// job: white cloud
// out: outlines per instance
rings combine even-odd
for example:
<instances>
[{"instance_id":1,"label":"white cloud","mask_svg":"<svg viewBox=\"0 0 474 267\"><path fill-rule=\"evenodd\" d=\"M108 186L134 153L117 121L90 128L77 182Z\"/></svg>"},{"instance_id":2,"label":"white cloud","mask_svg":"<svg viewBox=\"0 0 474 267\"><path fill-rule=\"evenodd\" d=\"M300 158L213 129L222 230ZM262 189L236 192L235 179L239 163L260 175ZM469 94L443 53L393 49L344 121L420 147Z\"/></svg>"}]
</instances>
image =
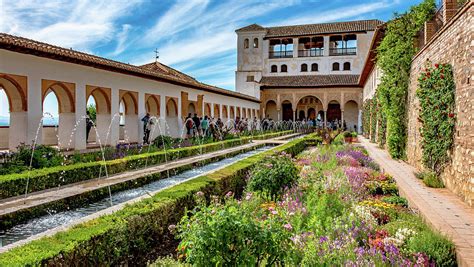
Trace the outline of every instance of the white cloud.
<instances>
[{"instance_id":1,"label":"white cloud","mask_svg":"<svg viewBox=\"0 0 474 267\"><path fill-rule=\"evenodd\" d=\"M2 9L2 13L3 21L0 26L0 30L11 34L18 35L66 47L72 47L78 50L92 50L96 44L109 41L114 38L116 32L115 25L116 20L127 14L131 8L135 7L143 1L141 0L116 1L112 2L103 0L99 1L89 0L67 1L13 1L3 0Z\"/></svg>"},{"instance_id":2,"label":"white cloud","mask_svg":"<svg viewBox=\"0 0 474 267\"><path fill-rule=\"evenodd\" d=\"M127 47L126 43L129 33L132 28L133 27L129 24L126 24L122 25L122 30L117 35L117 44L116 48L113 52L112 55L116 56L124 52Z\"/></svg>"}]
</instances>

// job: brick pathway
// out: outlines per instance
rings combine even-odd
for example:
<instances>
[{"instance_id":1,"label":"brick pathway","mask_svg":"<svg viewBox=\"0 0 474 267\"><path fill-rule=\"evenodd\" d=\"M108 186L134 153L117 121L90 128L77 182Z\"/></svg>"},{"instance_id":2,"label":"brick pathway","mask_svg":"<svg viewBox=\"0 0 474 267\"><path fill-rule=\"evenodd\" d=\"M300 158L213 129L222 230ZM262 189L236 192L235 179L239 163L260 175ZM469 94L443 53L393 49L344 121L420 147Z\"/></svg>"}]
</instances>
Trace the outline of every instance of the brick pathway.
<instances>
[{"instance_id":1,"label":"brick pathway","mask_svg":"<svg viewBox=\"0 0 474 267\"><path fill-rule=\"evenodd\" d=\"M392 175L396 181L399 187L401 195L408 199L410 206L419 210L425 221L450 238L456 245L457 260L459 266L474 266L474 208L470 207L459 198L447 189L437 189L426 187L421 180L417 179L414 174L415 168L405 162L393 160L386 151L381 149L375 144L369 142L369 140L359 136L361 143L367 150L372 158L378 163L384 171Z\"/></svg>"}]
</instances>

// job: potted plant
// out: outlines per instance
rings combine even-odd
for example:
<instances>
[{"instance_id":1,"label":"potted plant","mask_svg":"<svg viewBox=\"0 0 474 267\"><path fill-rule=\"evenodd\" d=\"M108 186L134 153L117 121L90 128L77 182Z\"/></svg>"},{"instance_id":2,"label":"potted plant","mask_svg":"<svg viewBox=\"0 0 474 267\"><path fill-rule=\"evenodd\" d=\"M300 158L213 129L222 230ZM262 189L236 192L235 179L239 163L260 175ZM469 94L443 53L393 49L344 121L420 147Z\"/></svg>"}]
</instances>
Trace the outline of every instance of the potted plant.
<instances>
[{"instance_id":1,"label":"potted plant","mask_svg":"<svg viewBox=\"0 0 474 267\"><path fill-rule=\"evenodd\" d=\"M348 143L352 143L352 134L349 132L347 131L343 133L345 142Z\"/></svg>"},{"instance_id":2,"label":"potted plant","mask_svg":"<svg viewBox=\"0 0 474 267\"><path fill-rule=\"evenodd\" d=\"M352 141L353 142L358 142L358 133L354 131L351 133Z\"/></svg>"}]
</instances>

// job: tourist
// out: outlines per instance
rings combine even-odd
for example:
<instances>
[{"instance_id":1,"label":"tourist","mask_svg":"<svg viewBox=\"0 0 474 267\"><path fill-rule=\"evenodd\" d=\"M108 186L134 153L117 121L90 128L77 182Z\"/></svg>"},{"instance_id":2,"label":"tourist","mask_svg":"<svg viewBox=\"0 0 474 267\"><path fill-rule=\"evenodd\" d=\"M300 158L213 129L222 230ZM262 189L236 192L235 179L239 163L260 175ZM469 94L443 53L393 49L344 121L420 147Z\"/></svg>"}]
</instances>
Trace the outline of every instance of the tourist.
<instances>
[{"instance_id":1,"label":"tourist","mask_svg":"<svg viewBox=\"0 0 474 267\"><path fill-rule=\"evenodd\" d=\"M200 120L196 113L195 113L192 119L193 121L193 136L195 137L199 136L200 126Z\"/></svg>"},{"instance_id":2,"label":"tourist","mask_svg":"<svg viewBox=\"0 0 474 267\"><path fill-rule=\"evenodd\" d=\"M190 138L192 134L193 125L193 121L191 117L191 113L188 113L188 115L185 119L186 134L186 138Z\"/></svg>"},{"instance_id":3,"label":"tourist","mask_svg":"<svg viewBox=\"0 0 474 267\"><path fill-rule=\"evenodd\" d=\"M206 136L206 138L209 134L208 130L209 126L209 120L208 116L205 116L203 120L202 120L200 125L201 127L203 136Z\"/></svg>"},{"instance_id":4,"label":"tourist","mask_svg":"<svg viewBox=\"0 0 474 267\"><path fill-rule=\"evenodd\" d=\"M90 131L93 125L93 122L91 118L90 117L90 113L88 109L86 112L87 116L86 117L86 143L87 143Z\"/></svg>"},{"instance_id":5,"label":"tourist","mask_svg":"<svg viewBox=\"0 0 474 267\"><path fill-rule=\"evenodd\" d=\"M145 144L149 144L149 140L150 128L149 129L148 125L150 122L150 115L149 113L145 113L147 114L140 120L144 123L143 128L144 133L143 142Z\"/></svg>"}]
</instances>

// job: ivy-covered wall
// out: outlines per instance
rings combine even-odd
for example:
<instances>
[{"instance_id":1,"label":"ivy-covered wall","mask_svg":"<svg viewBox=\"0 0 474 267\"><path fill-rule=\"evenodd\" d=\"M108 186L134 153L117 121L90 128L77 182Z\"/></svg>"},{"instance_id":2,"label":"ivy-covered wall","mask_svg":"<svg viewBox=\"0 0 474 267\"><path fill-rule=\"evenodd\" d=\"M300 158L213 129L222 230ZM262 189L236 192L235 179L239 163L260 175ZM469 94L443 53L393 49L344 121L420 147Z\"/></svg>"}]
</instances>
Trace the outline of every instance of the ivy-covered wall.
<instances>
[{"instance_id":1,"label":"ivy-covered wall","mask_svg":"<svg viewBox=\"0 0 474 267\"><path fill-rule=\"evenodd\" d=\"M415 92L420 88L418 80L425 71L427 63L432 67L436 64L451 64L455 86L455 95L454 114L456 119L453 144L452 150L448 152L449 160L441 173L441 177L446 187L460 196L470 205L474 207L474 182L472 178L474 174L474 122L474 105L473 80L472 53L474 46L472 38L474 29L474 4L472 0L460 10L450 22L433 37L430 41L413 59L410 71L410 81L408 90L407 111L408 125L406 154L408 163L419 169L424 169L422 143L423 138L420 131L422 124L419 120L420 114L420 101Z\"/></svg>"}]
</instances>

